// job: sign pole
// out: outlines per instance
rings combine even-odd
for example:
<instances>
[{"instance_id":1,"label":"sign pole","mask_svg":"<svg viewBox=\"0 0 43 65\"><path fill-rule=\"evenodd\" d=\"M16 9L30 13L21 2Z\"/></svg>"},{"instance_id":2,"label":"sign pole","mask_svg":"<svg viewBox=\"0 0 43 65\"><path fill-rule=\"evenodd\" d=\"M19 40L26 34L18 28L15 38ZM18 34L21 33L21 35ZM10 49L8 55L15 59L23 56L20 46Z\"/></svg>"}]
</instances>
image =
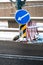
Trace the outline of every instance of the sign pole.
<instances>
[{"instance_id":1,"label":"sign pole","mask_svg":"<svg viewBox=\"0 0 43 65\"><path fill-rule=\"evenodd\" d=\"M21 41L21 38L26 38L26 24L22 25L23 24L19 24L19 29L20 35L19 36ZM26 0L16 0L17 6L16 5L17 9L18 10L22 9L22 7L25 3Z\"/></svg>"}]
</instances>

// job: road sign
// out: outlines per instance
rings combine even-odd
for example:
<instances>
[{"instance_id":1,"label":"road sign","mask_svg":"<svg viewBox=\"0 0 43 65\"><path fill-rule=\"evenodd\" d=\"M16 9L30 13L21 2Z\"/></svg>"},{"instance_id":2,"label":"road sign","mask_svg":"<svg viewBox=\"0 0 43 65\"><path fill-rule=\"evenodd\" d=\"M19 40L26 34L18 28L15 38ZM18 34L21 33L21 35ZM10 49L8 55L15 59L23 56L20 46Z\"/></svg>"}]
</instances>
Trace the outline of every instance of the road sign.
<instances>
[{"instance_id":1,"label":"road sign","mask_svg":"<svg viewBox=\"0 0 43 65\"><path fill-rule=\"evenodd\" d=\"M21 9L17 11L15 15L15 20L20 24L25 24L30 21L30 15L28 11Z\"/></svg>"}]
</instances>

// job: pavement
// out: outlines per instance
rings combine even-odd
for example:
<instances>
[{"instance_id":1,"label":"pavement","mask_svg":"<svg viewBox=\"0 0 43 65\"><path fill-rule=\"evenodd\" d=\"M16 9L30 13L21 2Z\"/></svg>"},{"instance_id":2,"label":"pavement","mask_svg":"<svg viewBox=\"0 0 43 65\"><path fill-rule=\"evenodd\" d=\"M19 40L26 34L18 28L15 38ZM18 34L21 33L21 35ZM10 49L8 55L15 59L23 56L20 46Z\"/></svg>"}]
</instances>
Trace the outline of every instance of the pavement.
<instances>
[{"instance_id":1,"label":"pavement","mask_svg":"<svg viewBox=\"0 0 43 65\"><path fill-rule=\"evenodd\" d=\"M0 40L13 40L18 34L19 36L19 32L13 32L9 31L11 32L4 31L0 31Z\"/></svg>"}]
</instances>

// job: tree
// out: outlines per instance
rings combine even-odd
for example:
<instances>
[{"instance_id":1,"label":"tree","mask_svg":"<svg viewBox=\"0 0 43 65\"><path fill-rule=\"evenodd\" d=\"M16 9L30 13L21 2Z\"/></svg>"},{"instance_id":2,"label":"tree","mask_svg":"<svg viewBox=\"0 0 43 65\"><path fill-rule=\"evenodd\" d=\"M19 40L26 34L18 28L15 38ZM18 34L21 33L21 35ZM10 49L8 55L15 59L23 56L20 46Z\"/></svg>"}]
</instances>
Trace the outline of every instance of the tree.
<instances>
[{"instance_id":1,"label":"tree","mask_svg":"<svg viewBox=\"0 0 43 65\"><path fill-rule=\"evenodd\" d=\"M16 0L16 5L17 9L22 9L22 6L25 4L26 0ZM9 0L12 2L13 2L13 0Z\"/></svg>"}]
</instances>

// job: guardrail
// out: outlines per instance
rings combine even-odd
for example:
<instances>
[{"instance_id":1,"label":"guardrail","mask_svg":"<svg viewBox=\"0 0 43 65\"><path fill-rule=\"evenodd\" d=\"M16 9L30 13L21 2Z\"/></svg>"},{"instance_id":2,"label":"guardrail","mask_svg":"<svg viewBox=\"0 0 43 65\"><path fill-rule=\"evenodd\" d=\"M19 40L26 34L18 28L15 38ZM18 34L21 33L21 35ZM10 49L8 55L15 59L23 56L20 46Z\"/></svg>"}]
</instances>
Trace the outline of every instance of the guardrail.
<instances>
[{"instance_id":1,"label":"guardrail","mask_svg":"<svg viewBox=\"0 0 43 65\"><path fill-rule=\"evenodd\" d=\"M0 31L13 31L11 32L15 31L13 32L18 31L19 31L19 28L0 28Z\"/></svg>"},{"instance_id":2,"label":"guardrail","mask_svg":"<svg viewBox=\"0 0 43 65\"><path fill-rule=\"evenodd\" d=\"M16 31L16 30L19 31L19 28L0 28L0 31ZM15 20L15 17L0 17L0 20ZM31 20L43 20L43 17L32 17L30 18ZM35 26L35 27L40 27L40 26ZM41 27L43 27L42 25ZM37 21L36 22L37 22ZM39 21L38 21L39 22ZM43 22L42 22L43 23Z\"/></svg>"},{"instance_id":3,"label":"guardrail","mask_svg":"<svg viewBox=\"0 0 43 65\"><path fill-rule=\"evenodd\" d=\"M14 17L0 17L0 20L10 20L10 19L14 20L16 18ZM43 17L31 17L30 19L34 20L35 18L35 20L38 19L40 20L43 19Z\"/></svg>"}]
</instances>

